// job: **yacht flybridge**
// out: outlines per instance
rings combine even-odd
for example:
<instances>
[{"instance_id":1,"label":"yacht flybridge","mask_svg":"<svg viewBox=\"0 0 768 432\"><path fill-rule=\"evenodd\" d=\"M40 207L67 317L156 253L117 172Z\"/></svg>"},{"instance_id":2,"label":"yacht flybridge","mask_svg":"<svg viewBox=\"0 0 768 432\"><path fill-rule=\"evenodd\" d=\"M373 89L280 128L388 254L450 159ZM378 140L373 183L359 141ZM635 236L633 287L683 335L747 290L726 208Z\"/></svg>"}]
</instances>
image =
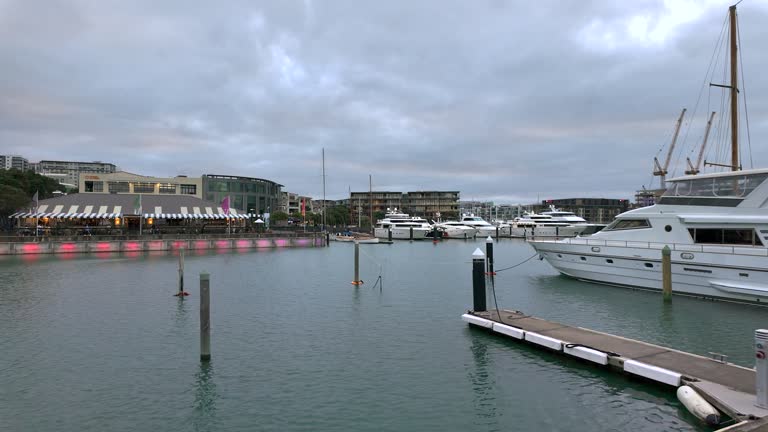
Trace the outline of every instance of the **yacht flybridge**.
<instances>
[{"instance_id":1,"label":"yacht flybridge","mask_svg":"<svg viewBox=\"0 0 768 432\"><path fill-rule=\"evenodd\" d=\"M730 45L731 83L726 88L730 97L731 164L704 164L726 167L733 171L699 175L692 175L666 180L666 190L656 205L625 212L603 230L588 237L563 240L533 240L529 242L537 252L561 273L579 279L609 284L658 290L662 289L661 258L662 249L667 246L671 249L673 292L742 302L768 303L768 193L768 169L741 170L738 152L738 86L736 68L736 6L730 6Z\"/></svg>"}]
</instances>

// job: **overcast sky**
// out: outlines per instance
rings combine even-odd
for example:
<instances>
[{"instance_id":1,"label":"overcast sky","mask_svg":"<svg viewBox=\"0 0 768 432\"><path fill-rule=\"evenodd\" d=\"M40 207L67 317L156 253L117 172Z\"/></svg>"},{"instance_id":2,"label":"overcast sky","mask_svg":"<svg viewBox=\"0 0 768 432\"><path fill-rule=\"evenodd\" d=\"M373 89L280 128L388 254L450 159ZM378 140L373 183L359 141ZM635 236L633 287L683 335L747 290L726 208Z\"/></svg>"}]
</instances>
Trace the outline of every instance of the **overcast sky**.
<instances>
[{"instance_id":1,"label":"overcast sky","mask_svg":"<svg viewBox=\"0 0 768 432\"><path fill-rule=\"evenodd\" d=\"M653 156L663 159L681 108L689 108L670 171L682 175L686 155L695 159L708 111L720 111L722 90L703 85L727 14L727 1L375 1L118 1L0 0L0 153L20 154L30 159L107 160L127 171L155 176L226 174L266 178L285 185L285 190L322 198L321 148L325 148L328 198L341 198L356 190L367 190L369 173L375 190L459 190L463 198L526 203L545 198L590 197L632 198L636 189L650 186ZM768 83L767 79L768 4L764 1L746 0L738 6L754 167L768 167ZM707 159L724 163L723 128L716 123ZM745 138L743 163L750 168L750 155ZM714 69L723 77L720 55Z\"/></svg>"}]
</instances>

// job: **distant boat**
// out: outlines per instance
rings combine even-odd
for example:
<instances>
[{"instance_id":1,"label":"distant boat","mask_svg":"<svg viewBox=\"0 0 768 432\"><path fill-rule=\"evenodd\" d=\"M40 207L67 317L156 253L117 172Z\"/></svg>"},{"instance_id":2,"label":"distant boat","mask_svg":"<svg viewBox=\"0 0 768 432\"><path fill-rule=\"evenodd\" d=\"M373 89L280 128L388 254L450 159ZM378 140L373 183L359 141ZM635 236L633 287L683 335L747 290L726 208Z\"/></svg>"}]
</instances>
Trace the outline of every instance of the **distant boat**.
<instances>
[{"instance_id":1,"label":"distant boat","mask_svg":"<svg viewBox=\"0 0 768 432\"><path fill-rule=\"evenodd\" d=\"M464 214L461 219L461 223L477 230L477 235L483 237L489 237L487 236L495 237L497 236L510 237L510 227L508 224L504 223L498 225L494 225L486 221L480 217L473 214Z\"/></svg>"},{"instance_id":2,"label":"distant boat","mask_svg":"<svg viewBox=\"0 0 768 432\"><path fill-rule=\"evenodd\" d=\"M427 238L433 230L432 226L423 218L416 217L412 217L407 214L400 212L396 208L392 210L389 209L384 218L378 221L374 230L374 237L388 239L390 235L394 239L408 239L421 240Z\"/></svg>"}]
</instances>

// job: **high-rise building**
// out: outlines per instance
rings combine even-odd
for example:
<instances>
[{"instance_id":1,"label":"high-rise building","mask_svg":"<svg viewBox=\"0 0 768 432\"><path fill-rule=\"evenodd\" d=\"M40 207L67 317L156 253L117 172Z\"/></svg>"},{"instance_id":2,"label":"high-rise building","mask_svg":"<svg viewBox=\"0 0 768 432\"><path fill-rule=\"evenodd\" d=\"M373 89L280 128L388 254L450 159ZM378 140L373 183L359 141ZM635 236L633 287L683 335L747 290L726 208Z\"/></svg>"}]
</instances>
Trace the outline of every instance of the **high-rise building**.
<instances>
[{"instance_id":1,"label":"high-rise building","mask_svg":"<svg viewBox=\"0 0 768 432\"><path fill-rule=\"evenodd\" d=\"M29 170L29 163L27 159L23 157L16 155L0 155L0 169L8 170L11 169L17 169L23 171Z\"/></svg>"},{"instance_id":2,"label":"high-rise building","mask_svg":"<svg viewBox=\"0 0 768 432\"><path fill-rule=\"evenodd\" d=\"M102 174L111 173L115 173L117 169L114 164L97 161L91 162L69 161L58 161L44 160L34 164L33 165L36 173L55 179L64 185L73 188L77 188L80 183L80 174L85 173Z\"/></svg>"}]
</instances>

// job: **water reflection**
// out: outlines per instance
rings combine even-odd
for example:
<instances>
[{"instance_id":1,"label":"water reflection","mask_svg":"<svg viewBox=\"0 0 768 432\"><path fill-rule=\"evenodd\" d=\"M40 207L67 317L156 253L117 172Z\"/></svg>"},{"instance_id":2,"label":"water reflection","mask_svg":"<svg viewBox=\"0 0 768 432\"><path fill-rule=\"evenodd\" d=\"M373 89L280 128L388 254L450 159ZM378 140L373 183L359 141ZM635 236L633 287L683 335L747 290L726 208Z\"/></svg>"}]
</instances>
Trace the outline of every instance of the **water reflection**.
<instances>
[{"instance_id":1,"label":"water reflection","mask_svg":"<svg viewBox=\"0 0 768 432\"><path fill-rule=\"evenodd\" d=\"M195 388L194 417L193 422L195 429L204 431L215 430L215 426L216 403L218 399L217 389L214 379L214 373L213 362L200 362L199 369L195 376Z\"/></svg>"},{"instance_id":2,"label":"water reflection","mask_svg":"<svg viewBox=\"0 0 768 432\"><path fill-rule=\"evenodd\" d=\"M486 430L499 430L499 425L497 415L496 400L494 380L491 376L491 372L494 367L488 354L487 337L482 331L474 329L469 330L475 334L472 337L471 350L474 362L474 370L470 370L468 373L473 392L473 399L477 424L484 426Z\"/></svg>"}]
</instances>

